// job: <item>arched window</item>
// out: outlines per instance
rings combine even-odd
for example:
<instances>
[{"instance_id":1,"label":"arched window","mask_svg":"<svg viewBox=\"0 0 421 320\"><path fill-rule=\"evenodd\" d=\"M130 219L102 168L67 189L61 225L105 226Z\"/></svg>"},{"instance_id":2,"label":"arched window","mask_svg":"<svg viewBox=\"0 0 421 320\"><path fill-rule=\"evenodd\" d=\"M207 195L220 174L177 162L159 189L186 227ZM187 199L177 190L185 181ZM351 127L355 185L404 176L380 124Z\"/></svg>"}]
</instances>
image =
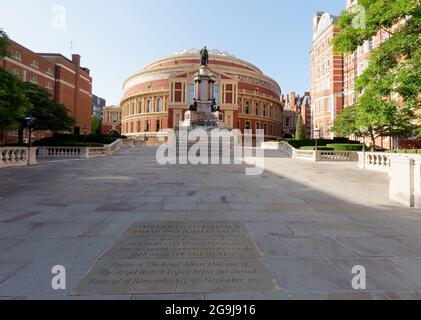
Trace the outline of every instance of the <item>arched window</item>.
<instances>
[{"instance_id":1,"label":"arched window","mask_svg":"<svg viewBox=\"0 0 421 320\"><path fill-rule=\"evenodd\" d=\"M286 119L286 125L285 123L286 127L288 127L290 126L290 119L288 116Z\"/></svg>"},{"instance_id":2,"label":"arched window","mask_svg":"<svg viewBox=\"0 0 421 320\"><path fill-rule=\"evenodd\" d=\"M220 85L216 84L214 86L214 96L216 103L219 103L219 86Z\"/></svg>"},{"instance_id":3,"label":"arched window","mask_svg":"<svg viewBox=\"0 0 421 320\"><path fill-rule=\"evenodd\" d=\"M118 115L115 113L113 113L112 117L112 121L113 123L117 123L118 121Z\"/></svg>"},{"instance_id":4,"label":"arched window","mask_svg":"<svg viewBox=\"0 0 421 320\"><path fill-rule=\"evenodd\" d=\"M151 100L148 100L147 103L147 108L146 112L149 113L151 113Z\"/></svg>"},{"instance_id":5,"label":"arched window","mask_svg":"<svg viewBox=\"0 0 421 320\"><path fill-rule=\"evenodd\" d=\"M250 106L248 101L246 101L245 104L245 108L244 112L245 114L249 114L250 112Z\"/></svg>"},{"instance_id":6,"label":"arched window","mask_svg":"<svg viewBox=\"0 0 421 320\"><path fill-rule=\"evenodd\" d=\"M255 107L255 113L258 117L260 115L260 111L259 104L260 103L256 102Z\"/></svg>"},{"instance_id":7,"label":"arched window","mask_svg":"<svg viewBox=\"0 0 421 320\"><path fill-rule=\"evenodd\" d=\"M159 113L163 111L162 108L162 99L158 99L157 104L157 112L159 112Z\"/></svg>"}]
</instances>

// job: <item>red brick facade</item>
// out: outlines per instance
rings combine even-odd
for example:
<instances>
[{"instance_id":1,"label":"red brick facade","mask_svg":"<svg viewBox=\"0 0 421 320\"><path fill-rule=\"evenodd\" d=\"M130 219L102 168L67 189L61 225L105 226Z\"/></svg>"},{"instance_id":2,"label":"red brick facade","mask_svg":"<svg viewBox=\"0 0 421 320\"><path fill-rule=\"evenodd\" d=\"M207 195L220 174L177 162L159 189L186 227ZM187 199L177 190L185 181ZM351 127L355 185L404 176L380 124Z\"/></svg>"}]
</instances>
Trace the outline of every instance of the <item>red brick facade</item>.
<instances>
[{"instance_id":1,"label":"red brick facade","mask_svg":"<svg viewBox=\"0 0 421 320\"><path fill-rule=\"evenodd\" d=\"M124 85L124 94L121 102L122 122L122 134L133 138L153 135L166 129L175 129L184 119L184 115L192 101L194 94L193 79L199 68L199 58L198 53L184 53L159 60L149 65L142 71L129 78ZM262 73L257 67L245 61L226 55L210 53L209 67L216 78L215 89L217 93L215 97L224 115L224 122L229 129L252 129L254 133L258 129L264 129L267 138L282 136L282 111L280 98L281 90L276 82Z\"/></svg>"},{"instance_id":2,"label":"red brick facade","mask_svg":"<svg viewBox=\"0 0 421 320\"><path fill-rule=\"evenodd\" d=\"M11 40L8 50L11 56L0 60L0 66L12 73L17 75L24 81L35 83L49 92L54 100L67 107L70 116L75 118L77 126L81 128L86 125L91 133L92 95L92 80L89 70L80 66L80 55L73 55L71 61L60 54L42 53L35 53L19 44Z\"/></svg>"}]
</instances>

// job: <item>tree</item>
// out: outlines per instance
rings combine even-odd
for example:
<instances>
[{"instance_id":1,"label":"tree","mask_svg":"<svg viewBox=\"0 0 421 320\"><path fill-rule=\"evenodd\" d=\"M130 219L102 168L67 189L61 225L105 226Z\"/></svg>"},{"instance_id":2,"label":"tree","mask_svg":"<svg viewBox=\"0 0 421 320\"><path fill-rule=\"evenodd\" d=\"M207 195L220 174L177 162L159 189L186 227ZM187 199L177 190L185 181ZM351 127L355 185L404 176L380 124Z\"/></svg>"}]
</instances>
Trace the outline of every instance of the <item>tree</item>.
<instances>
[{"instance_id":1,"label":"tree","mask_svg":"<svg viewBox=\"0 0 421 320\"><path fill-rule=\"evenodd\" d=\"M25 116L19 119L20 126L19 133L19 142L23 143L23 131L26 127L25 117L31 114L36 120L33 127L34 130L44 130L57 131L61 130L65 131L70 130L75 123L75 120L69 116L67 108L63 105L52 100L48 92L34 84L26 82L20 82L20 88L28 100L29 104Z\"/></svg>"},{"instance_id":2,"label":"tree","mask_svg":"<svg viewBox=\"0 0 421 320\"><path fill-rule=\"evenodd\" d=\"M304 123L301 115L298 115L298 119L296 124L296 128L295 139L300 140L304 140L308 138L306 127L305 128Z\"/></svg>"},{"instance_id":3,"label":"tree","mask_svg":"<svg viewBox=\"0 0 421 320\"><path fill-rule=\"evenodd\" d=\"M332 128L333 132L340 136L347 137L353 135L361 136L361 131L359 127L358 129L357 122L357 116L358 110L357 106L353 106L346 108L340 113L338 115L336 119Z\"/></svg>"},{"instance_id":4,"label":"tree","mask_svg":"<svg viewBox=\"0 0 421 320\"><path fill-rule=\"evenodd\" d=\"M1 143L3 143L3 131L15 129L19 127L19 119L25 116L26 109L29 105L28 100L22 91L19 85L20 81L17 77L0 68L0 125Z\"/></svg>"},{"instance_id":5,"label":"tree","mask_svg":"<svg viewBox=\"0 0 421 320\"><path fill-rule=\"evenodd\" d=\"M0 27L0 58L2 58L8 56L8 51L9 39L6 33Z\"/></svg>"},{"instance_id":6,"label":"tree","mask_svg":"<svg viewBox=\"0 0 421 320\"><path fill-rule=\"evenodd\" d=\"M370 58L368 67L356 81L356 91L360 95L357 100L355 116L356 128L366 128L373 140L380 136L410 136L415 134L419 117L421 89L421 32L421 9L419 0L395 0L391 1L379 0L359 0L358 5L363 7L365 12L365 28L355 28L354 21L359 13L351 11L343 11L336 24L342 31L332 40L336 52L344 54L353 53L358 47L381 31L388 33L391 38L373 51ZM349 114L338 120L336 127L343 127L343 121ZM399 28L391 28L399 23Z\"/></svg>"},{"instance_id":7,"label":"tree","mask_svg":"<svg viewBox=\"0 0 421 320\"><path fill-rule=\"evenodd\" d=\"M99 135L101 134L102 120L101 118L96 116L92 116L92 132L95 134Z\"/></svg>"}]
</instances>

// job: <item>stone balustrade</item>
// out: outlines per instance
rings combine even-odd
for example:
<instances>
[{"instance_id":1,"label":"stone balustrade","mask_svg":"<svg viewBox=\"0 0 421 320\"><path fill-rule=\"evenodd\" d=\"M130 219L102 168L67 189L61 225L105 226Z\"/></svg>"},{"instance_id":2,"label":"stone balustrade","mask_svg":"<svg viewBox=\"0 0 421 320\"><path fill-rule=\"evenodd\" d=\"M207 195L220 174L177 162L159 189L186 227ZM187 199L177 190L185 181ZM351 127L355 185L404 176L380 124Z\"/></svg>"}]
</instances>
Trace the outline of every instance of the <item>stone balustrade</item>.
<instances>
[{"instance_id":1,"label":"stone balustrade","mask_svg":"<svg viewBox=\"0 0 421 320\"><path fill-rule=\"evenodd\" d=\"M293 154L293 158L295 159L313 161L317 161L317 155L316 151L308 150L303 150L295 149Z\"/></svg>"},{"instance_id":2,"label":"stone balustrade","mask_svg":"<svg viewBox=\"0 0 421 320\"><path fill-rule=\"evenodd\" d=\"M0 168L13 167L25 166L37 164L36 156L36 152L37 148L19 147L0 147Z\"/></svg>"},{"instance_id":3,"label":"stone balustrade","mask_svg":"<svg viewBox=\"0 0 421 320\"><path fill-rule=\"evenodd\" d=\"M315 151L316 155L316 161L357 161L358 159L358 155L356 152L350 151L329 151L323 150L325 151L317 150L319 151Z\"/></svg>"},{"instance_id":4,"label":"stone balustrade","mask_svg":"<svg viewBox=\"0 0 421 320\"><path fill-rule=\"evenodd\" d=\"M86 148L80 147L39 147L38 156L40 158L86 158Z\"/></svg>"},{"instance_id":5,"label":"stone balustrade","mask_svg":"<svg viewBox=\"0 0 421 320\"><path fill-rule=\"evenodd\" d=\"M374 171L385 172L389 172L390 166L390 159L393 154L388 153L376 152L358 152L358 156L359 166L362 170L363 169Z\"/></svg>"},{"instance_id":6,"label":"stone balustrade","mask_svg":"<svg viewBox=\"0 0 421 320\"><path fill-rule=\"evenodd\" d=\"M96 157L100 157L111 156L119 152L123 148L131 147L135 146L134 142L130 140L126 140L118 139L113 143L109 145L102 147L39 147L38 157L43 159L48 158L64 158L83 159L87 159Z\"/></svg>"},{"instance_id":7,"label":"stone balustrade","mask_svg":"<svg viewBox=\"0 0 421 320\"><path fill-rule=\"evenodd\" d=\"M351 151L344 151L310 150L304 150L296 149L288 143L284 141L280 142L269 141L262 143L262 148L270 150L278 150L287 154L292 158L295 159L313 161L358 161L358 156L357 152Z\"/></svg>"}]
</instances>

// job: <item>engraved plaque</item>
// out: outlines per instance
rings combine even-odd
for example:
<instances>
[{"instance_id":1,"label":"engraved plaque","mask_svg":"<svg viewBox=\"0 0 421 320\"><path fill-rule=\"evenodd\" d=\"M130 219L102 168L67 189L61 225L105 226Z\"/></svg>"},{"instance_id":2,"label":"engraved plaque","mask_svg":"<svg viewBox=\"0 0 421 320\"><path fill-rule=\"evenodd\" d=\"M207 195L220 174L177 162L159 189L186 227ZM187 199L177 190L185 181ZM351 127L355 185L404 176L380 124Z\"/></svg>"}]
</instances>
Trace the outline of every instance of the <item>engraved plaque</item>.
<instances>
[{"instance_id":1,"label":"engraved plaque","mask_svg":"<svg viewBox=\"0 0 421 320\"><path fill-rule=\"evenodd\" d=\"M86 294L93 295L148 294L242 292L258 291L262 292L275 290L276 286L274 281L264 265L254 242L248 235L248 231L244 224L233 222L202 222L186 223L172 222L164 223L157 223L133 224L113 246L97 263L84 279L80 280L72 294L82 295Z\"/></svg>"}]
</instances>

